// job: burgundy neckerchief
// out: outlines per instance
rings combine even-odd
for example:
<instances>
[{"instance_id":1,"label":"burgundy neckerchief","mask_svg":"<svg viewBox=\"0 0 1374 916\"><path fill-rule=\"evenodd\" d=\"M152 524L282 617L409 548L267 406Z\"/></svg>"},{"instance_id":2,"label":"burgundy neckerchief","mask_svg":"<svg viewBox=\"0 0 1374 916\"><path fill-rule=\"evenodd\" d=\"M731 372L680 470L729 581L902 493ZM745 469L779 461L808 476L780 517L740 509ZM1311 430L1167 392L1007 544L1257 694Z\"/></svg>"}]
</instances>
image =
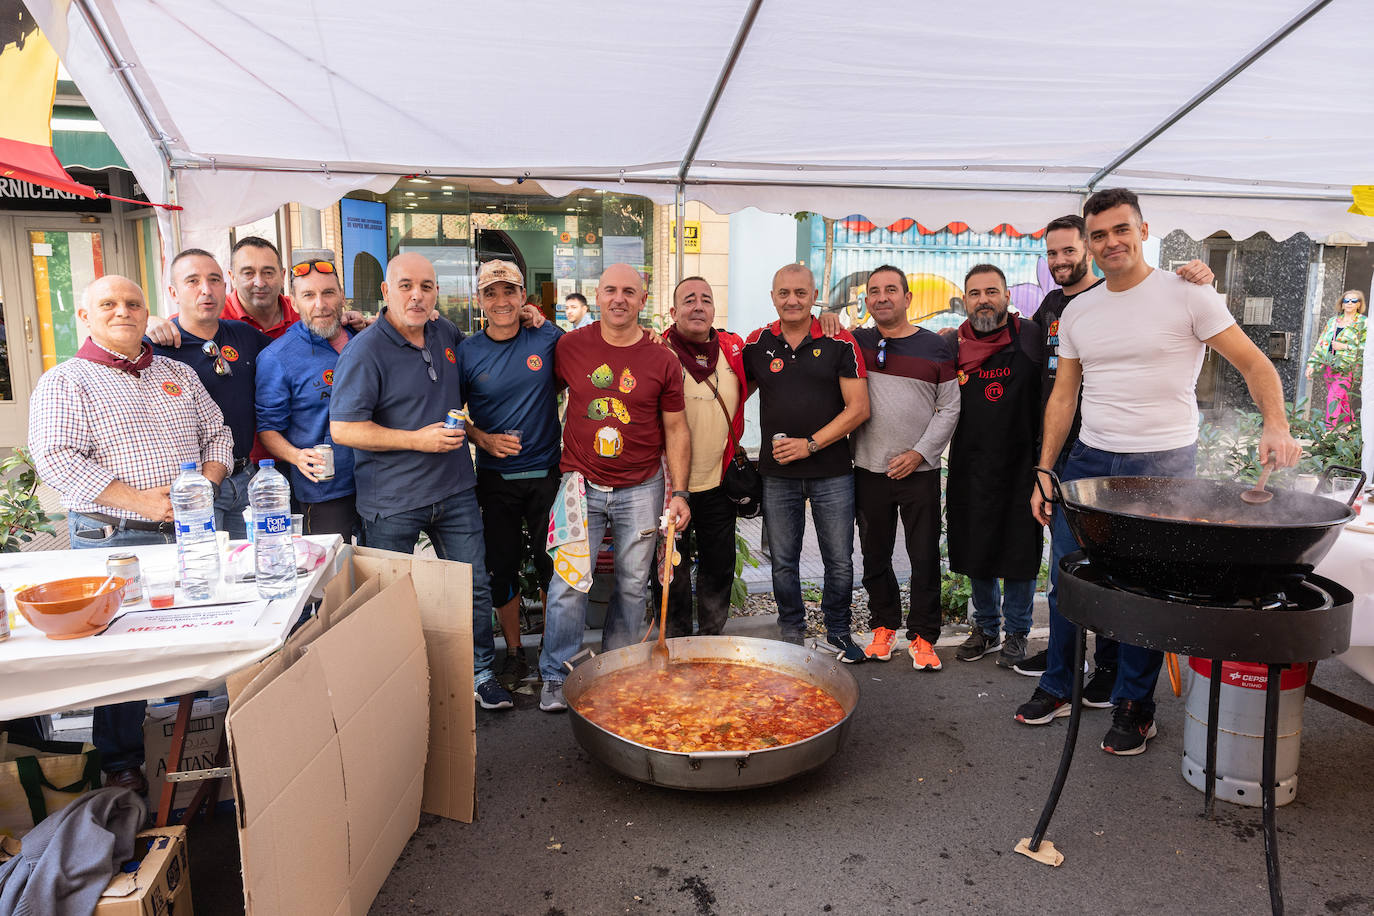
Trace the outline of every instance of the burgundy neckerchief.
<instances>
[{"instance_id":1,"label":"burgundy neckerchief","mask_svg":"<svg viewBox=\"0 0 1374 916\"><path fill-rule=\"evenodd\" d=\"M701 384L711 377L714 372L720 353L719 336L715 329L711 329L708 341L703 343L689 340L679 333L675 325L669 327L663 335L677 354L681 363L695 381Z\"/></svg>"},{"instance_id":2,"label":"burgundy neckerchief","mask_svg":"<svg viewBox=\"0 0 1374 916\"><path fill-rule=\"evenodd\" d=\"M969 319L958 327L958 368L967 373L977 371L988 358L1008 345L1011 341L1013 332L1020 334L1019 319L1014 315L1008 315L1008 322L994 333L981 338L976 335Z\"/></svg>"},{"instance_id":3,"label":"burgundy neckerchief","mask_svg":"<svg viewBox=\"0 0 1374 916\"><path fill-rule=\"evenodd\" d=\"M149 368L153 362L154 354L152 347L146 342L142 343L140 355L136 360L131 360L121 355L114 354L99 345L92 339L88 338L75 355L80 358L127 372L137 378L142 370Z\"/></svg>"}]
</instances>

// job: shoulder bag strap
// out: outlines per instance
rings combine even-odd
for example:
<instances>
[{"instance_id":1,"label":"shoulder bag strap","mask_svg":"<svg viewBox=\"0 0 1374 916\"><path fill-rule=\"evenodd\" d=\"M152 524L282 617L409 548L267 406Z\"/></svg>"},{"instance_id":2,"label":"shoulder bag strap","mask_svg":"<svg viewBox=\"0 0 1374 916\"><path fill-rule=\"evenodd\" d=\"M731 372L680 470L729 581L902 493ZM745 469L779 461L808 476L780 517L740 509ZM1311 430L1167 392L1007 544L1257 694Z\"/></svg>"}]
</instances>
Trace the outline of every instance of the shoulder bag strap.
<instances>
[{"instance_id":1,"label":"shoulder bag strap","mask_svg":"<svg viewBox=\"0 0 1374 916\"><path fill-rule=\"evenodd\" d=\"M736 453L740 448L734 437L733 430L733 420L729 413L728 409L715 384L708 378L703 381L711 390L727 421L727 441L732 447L732 454Z\"/></svg>"}]
</instances>

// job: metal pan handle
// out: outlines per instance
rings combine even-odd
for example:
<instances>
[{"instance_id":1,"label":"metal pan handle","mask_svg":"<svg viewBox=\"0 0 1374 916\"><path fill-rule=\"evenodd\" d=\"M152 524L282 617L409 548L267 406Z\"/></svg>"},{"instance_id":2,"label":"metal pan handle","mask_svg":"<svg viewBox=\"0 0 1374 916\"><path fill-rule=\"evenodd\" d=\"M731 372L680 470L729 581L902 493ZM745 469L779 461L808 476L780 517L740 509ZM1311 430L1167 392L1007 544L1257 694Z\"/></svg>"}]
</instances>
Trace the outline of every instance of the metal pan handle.
<instances>
[{"instance_id":1,"label":"metal pan handle","mask_svg":"<svg viewBox=\"0 0 1374 916\"><path fill-rule=\"evenodd\" d=\"M746 767L751 756L752 751L698 751L687 753L689 765L693 770L699 769L704 761L713 760L733 760L740 769Z\"/></svg>"},{"instance_id":2,"label":"metal pan handle","mask_svg":"<svg viewBox=\"0 0 1374 916\"><path fill-rule=\"evenodd\" d=\"M1341 471L1358 476L1359 480L1357 486L1348 501L1347 506L1353 507L1354 503L1362 492L1368 476L1361 469L1342 465L1331 464L1326 467L1319 479L1316 490L1320 491L1328 483L1333 471Z\"/></svg>"},{"instance_id":3,"label":"metal pan handle","mask_svg":"<svg viewBox=\"0 0 1374 916\"><path fill-rule=\"evenodd\" d=\"M583 656L587 656L588 660L595 659L596 653L589 647L585 647L565 662L564 665L570 673L574 671L575 665Z\"/></svg>"},{"instance_id":4,"label":"metal pan handle","mask_svg":"<svg viewBox=\"0 0 1374 916\"><path fill-rule=\"evenodd\" d=\"M1043 499L1051 504L1064 502L1059 478L1056 473L1051 469L1038 466L1034 468L1036 485ZM1051 487L1053 495L1045 490L1042 475L1048 475L1051 482Z\"/></svg>"}]
</instances>

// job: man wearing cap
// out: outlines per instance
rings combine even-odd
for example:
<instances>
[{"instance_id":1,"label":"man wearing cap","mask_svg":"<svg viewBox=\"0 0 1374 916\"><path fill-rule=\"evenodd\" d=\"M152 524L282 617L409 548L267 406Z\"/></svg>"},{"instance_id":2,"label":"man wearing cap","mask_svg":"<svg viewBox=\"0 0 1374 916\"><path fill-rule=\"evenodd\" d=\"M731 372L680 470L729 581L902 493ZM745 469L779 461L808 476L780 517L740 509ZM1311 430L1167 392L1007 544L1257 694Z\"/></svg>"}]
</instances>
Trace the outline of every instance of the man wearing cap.
<instances>
[{"instance_id":1,"label":"man wearing cap","mask_svg":"<svg viewBox=\"0 0 1374 916\"><path fill-rule=\"evenodd\" d=\"M495 259L482 264L477 277L477 297L486 322L482 331L464 339L458 349L458 374L463 398L469 411L468 434L477 446L477 498L481 507L486 556L494 605L507 648L500 678L509 688L527 675L528 667L521 649L520 614L521 593L519 575L528 557L533 559L541 592L547 593L554 566L545 548L550 508L558 489L561 429L557 409L558 382L554 370L554 350L563 332L550 322L536 328L521 326L521 306L525 301L524 279L515 263Z\"/></svg>"},{"instance_id":2,"label":"man wearing cap","mask_svg":"<svg viewBox=\"0 0 1374 916\"><path fill-rule=\"evenodd\" d=\"M244 540L248 535L243 513L248 506L248 487L255 468L250 460L256 427L255 396L257 367L260 353L271 343L269 338L244 322L221 317L225 306L225 282L219 265L207 251L192 248L182 251L171 261L169 294L178 306L180 314L171 321L181 330L181 343L176 346L154 345L155 353L190 365L221 410L233 435L234 462L231 474L220 484L215 501L216 529L228 532L233 539Z\"/></svg>"},{"instance_id":3,"label":"man wearing cap","mask_svg":"<svg viewBox=\"0 0 1374 916\"><path fill-rule=\"evenodd\" d=\"M307 272L292 269L291 292L302 318L260 355L257 376L256 399L258 436L263 446L290 469L292 496L303 516L304 534L338 534L348 542L361 527L356 510L353 449L334 444L330 436L329 409L337 360L354 334L341 323L344 300L337 272L329 260L306 262ZM333 477L319 479L327 464L317 445L329 445L332 449Z\"/></svg>"},{"instance_id":4,"label":"man wearing cap","mask_svg":"<svg viewBox=\"0 0 1374 916\"><path fill-rule=\"evenodd\" d=\"M59 493L66 512L73 549L174 543L173 512L168 491L183 461L197 461L212 484L220 485L233 462L232 435L221 412L190 366L155 354L143 338L148 313L142 291L129 279L109 274L88 287L76 312L92 334L73 358L50 369L40 379L30 400L29 448L41 479ZM93 742L101 752L107 783L147 793L147 784L142 772L144 702L130 702L96 708L93 723Z\"/></svg>"},{"instance_id":5,"label":"man wearing cap","mask_svg":"<svg viewBox=\"0 0 1374 916\"><path fill-rule=\"evenodd\" d=\"M439 558L469 563L473 570L474 676L476 698L485 709L512 708L512 696L496 681L491 601L480 510L474 491L476 480L463 426L446 426L446 415L462 403L456 352L464 335L447 318L430 319L439 295L433 264L420 253L408 252L395 256L388 264L382 290L385 303L379 320L362 332L339 355L330 402L330 427L335 443L354 448L357 507L369 546L411 554L421 533L427 534Z\"/></svg>"}]
</instances>

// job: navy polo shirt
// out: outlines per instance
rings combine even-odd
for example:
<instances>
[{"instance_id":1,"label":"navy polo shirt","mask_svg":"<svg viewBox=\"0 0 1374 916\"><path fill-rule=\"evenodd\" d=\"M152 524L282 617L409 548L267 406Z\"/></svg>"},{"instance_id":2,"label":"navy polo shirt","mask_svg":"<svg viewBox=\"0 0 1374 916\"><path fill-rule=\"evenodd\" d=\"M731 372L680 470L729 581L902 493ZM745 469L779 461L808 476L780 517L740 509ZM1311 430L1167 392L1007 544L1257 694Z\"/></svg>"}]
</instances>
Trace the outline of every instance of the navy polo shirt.
<instances>
[{"instance_id":1,"label":"navy polo shirt","mask_svg":"<svg viewBox=\"0 0 1374 916\"><path fill-rule=\"evenodd\" d=\"M221 411L233 437L233 456L236 461L248 458L253 448L256 429L256 369L259 353L272 343L271 339L244 321L220 319L213 341L218 346L227 366L232 370L232 375L218 375L214 370L214 359L201 350L207 341L191 333L182 326L178 317L171 320L180 329L182 343L178 348L153 344L154 353L190 365Z\"/></svg>"},{"instance_id":2,"label":"navy polo shirt","mask_svg":"<svg viewBox=\"0 0 1374 916\"><path fill-rule=\"evenodd\" d=\"M448 318L425 322L425 350L413 346L390 324L384 307L377 321L355 337L338 357L330 405L330 421L371 422L390 429L415 430L444 420L448 410L462 406L456 353L463 335ZM443 454L405 450L385 451L354 450L357 512L368 521L435 504L476 484L469 448L460 448ZM429 367L433 366L435 378L430 378Z\"/></svg>"}]
</instances>

